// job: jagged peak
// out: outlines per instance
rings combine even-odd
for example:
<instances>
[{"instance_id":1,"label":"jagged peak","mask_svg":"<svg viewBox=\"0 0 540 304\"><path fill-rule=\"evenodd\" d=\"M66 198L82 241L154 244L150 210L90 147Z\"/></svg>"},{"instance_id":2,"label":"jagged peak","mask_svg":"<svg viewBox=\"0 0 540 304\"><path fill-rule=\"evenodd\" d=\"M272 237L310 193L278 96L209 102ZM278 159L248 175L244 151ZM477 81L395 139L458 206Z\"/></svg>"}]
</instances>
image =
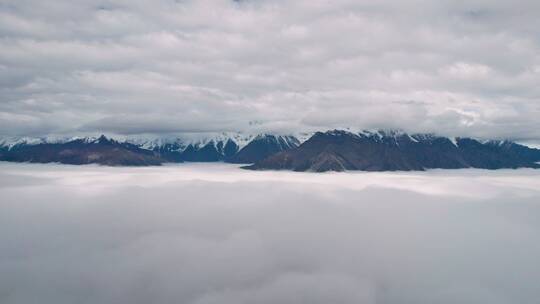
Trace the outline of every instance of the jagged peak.
<instances>
[{"instance_id":1,"label":"jagged peak","mask_svg":"<svg viewBox=\"0 0 540 304\"><path fill-rule=\"evenodd\" d=\"M6 148L10 149L18 145L34 145L46 143L64 143L76 140L80 140L88 143L113 141L119 143L129 143L144 149L151 150L167 145L172 145L171 150L175 150L181 152L191 145L194 149L200 149L210 144L219 150L222 145L221 151L229 141L237 145L240 150L255 139L270 138L280 141L289 145L300 145L316 134L324 134L338 136L348 135L353 136L368 137L376 140L401 139L405 136L410 140L414 142L432 141L439 138L445 138L458 147L460 140L467 138L465 137L446 137L438 135L434 133L408 133L401 129L373 129L355 130L351 128L337 128L335 129L319 132L305 132L287 135L283 134L262 133L254 134L238 132L198 133L185 133L173 135L133 135L129 136L123 135L100 134L96 136L67 136L57 135L37 137L31 137L27 136L15 137L16 136L0 138L0 146ZM483 144L495 145L502 146L513 142L509 140L490 140L474 139Z\"/></svg>"}]
</instances>

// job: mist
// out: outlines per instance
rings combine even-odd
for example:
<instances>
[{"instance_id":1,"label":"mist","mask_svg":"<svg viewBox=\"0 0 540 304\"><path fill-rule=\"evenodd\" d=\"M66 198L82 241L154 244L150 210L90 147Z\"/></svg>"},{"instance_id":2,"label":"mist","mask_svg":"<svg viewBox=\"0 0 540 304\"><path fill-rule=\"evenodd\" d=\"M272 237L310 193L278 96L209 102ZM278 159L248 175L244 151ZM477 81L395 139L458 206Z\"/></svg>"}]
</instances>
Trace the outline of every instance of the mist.
<instances>
[{"instance_id":1,"label":"mist","mask_svg":"<svg viewBox=\"0 0 540 304\"><path fill-rule=\"evenodd\" d=\"M540 170L438 170L409 173L330 173L252 172L227 164L183 164L149 168L109 168L94 166L37 165L0 163L0 302L4 304L25 303L187 303L191 304L284 303L442 303L537 303L540 296L537 286L540 278Z\"/></svg>"}]
</instances>

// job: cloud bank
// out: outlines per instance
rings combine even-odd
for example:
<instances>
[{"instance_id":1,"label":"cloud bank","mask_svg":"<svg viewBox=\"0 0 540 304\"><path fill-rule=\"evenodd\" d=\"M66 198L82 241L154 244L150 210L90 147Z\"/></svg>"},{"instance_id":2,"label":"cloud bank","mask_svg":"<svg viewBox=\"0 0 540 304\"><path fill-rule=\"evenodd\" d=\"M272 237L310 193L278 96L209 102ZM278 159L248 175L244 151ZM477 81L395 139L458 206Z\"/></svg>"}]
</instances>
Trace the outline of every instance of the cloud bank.
<instances>
[{"instance_id":1,"label":"cloud bank","mask_svg":"<svg viewBox=\"0 0 540 304\"><path fill-rule=\"evenodd\" d=\"M182 165L159 168L112 168L12 164L2 163L0 173L0 301L6 304L25 303L186 303L190 304L267 303L449 303L536 303L540 296L537 286L540 276L538 257L540 253L540 188L538 172L531 170L482 171L460 170L454 172L432 171L425 173L335 173L325 174L253 172L240 170L230 165Z\"/></svg>"},{"instance_id":2,"label":"cloud bank","mask_svg":"<svg viewBox=\"0 0 540 304\"><path fill-rule=\"evenodd\" d=\"M20 0L0 2L0 135L31 135L100 132L124 134L229 131L247 131L255 124L267 131L294 131L342 127L375 128L401 128L408 131L431 132L453 135L535 140L540 139L540 22L538 1L433 1L417 0L397 1L317 0L283 1L279 0L125 1L53 1Z\"/></svg>"}]
</instances>

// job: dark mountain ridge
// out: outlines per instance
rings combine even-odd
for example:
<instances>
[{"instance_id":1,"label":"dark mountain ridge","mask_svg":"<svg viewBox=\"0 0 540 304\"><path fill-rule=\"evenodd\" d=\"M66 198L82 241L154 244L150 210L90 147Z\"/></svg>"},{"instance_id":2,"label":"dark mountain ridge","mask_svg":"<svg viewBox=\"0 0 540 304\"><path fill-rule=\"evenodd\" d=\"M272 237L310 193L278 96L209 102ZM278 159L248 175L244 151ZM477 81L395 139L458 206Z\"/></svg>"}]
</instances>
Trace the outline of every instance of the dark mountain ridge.
<instances>
[{"instance_id":1,"label":"dark mountain ridge","mask_svg":"<svg viewBox=\"0 0 540 304\"><path fill-rule=\"evenodd\" d=\"M265 135L263 136L258 136L255 138L236 154L226 159L226 161L234 163L253 163L280 152L296 148L300 145L300 141L296 138L292 136L285 136Z\"/></svg>"},{"instance_id":2,"label":"dark mountain ridge","mask_svg":"<svg viewBox=\"0 0 540 304\"><path fill-rule=\"evenodd\" d=\"M47 142L29 143L25 142L0 145L0 161L47 163L54 162L69 164L88 164L92 163L115 166L139 166L158 165L168 162L213 162L222 161L238 163L253 163L276 153L297 147L301 143L294 137L263 134L254 137L242 148L232 139L210 140L204 144L192 143L184 144L180 142L165 143L148 146L126 142L121 142L102 135L98 138L85 138L69 140L62 142Z\"/></svg>"},{"instance_id":3,"label":"dark mountain ridge","mask_svg":"<svg viewBox=\"0 0 540 304\"><path fill-rule=\"evenodd\" d=\"M313 171L317 172L354 170L371 171L404 171L421 170L437 168L446 169L471 168L493 169L512 168L540 168L540 150L530 148L507 141L491 141L483 143L477 140L468 138L458 138L454 140L429 134L410 135L396 131L363 132L357 133L338 130L324 132L318 132L297 148L276 154L257 162L245 168L258 170L267 169L302 171Z\"/></svg>"},{"instance_id":4,"label":"dark mountain ridge","mask_svg":"<svg viewBox=\"0 0 540 304\"><path fill-rule=\"evenodd\" d=\"M252 163L246 168L259 170L270 169L319 172L353 170L375 171L422 170L434 168L452 169L467 168L499 169L504 168L540 168L540 151L508 141L480 141L469 138L459 138L451 139L430 134L420 134L410 135L399 131L353 132L338 130L323 132L317 132L303 143L295 136L281 136L265 134L251 137L246 141L225 137L199 142L186 143L180 142L124 142L105 137L74 139L61 142L13 142L7 146L6 141L0 142L0 161L29 162L45 163L54 162L69 164L88 164L92 163L114 166L141 166L158 165L168 162L211 162L222 161L234 163Z\"/></svg>"},{"instance_id":5,"label":"dark mountain ridge","mask_svg":"<svg viewBox=\"0 0 540 304\"><path fill-rule=\"evenodd\" d=\"M300 143L294 136L280 136L268 134L263 134L254 137L246 145L241 148L236 142L231 139L221 140L212 140L205 144L201 145L188 144L185 148L178 143L167 144L155 146L151 150L166 160L173 162L180 162L184 161L193 162L211 162L222 161L234 163L253 163L276 153L297 147Z\"/></svg>"},{"instance_id":6,"label":"dark mountain ridge","mask_svg":"<svg viewBox=\"0 0 540 304\"><path fill-rule=\"evenodd\" d=\"M142 149L135 145L127 143L121 143L112 139L108 139L103 135L94 140L78 139L63 143L43 143L35 145L19 144L8 149L6 148L0 150L0 160L4 161L19 162L46 163L54 162L68 164L98 164L112 166L140 166L161 165L164 161L153 152Z\"/></svg>"}]
</instances>

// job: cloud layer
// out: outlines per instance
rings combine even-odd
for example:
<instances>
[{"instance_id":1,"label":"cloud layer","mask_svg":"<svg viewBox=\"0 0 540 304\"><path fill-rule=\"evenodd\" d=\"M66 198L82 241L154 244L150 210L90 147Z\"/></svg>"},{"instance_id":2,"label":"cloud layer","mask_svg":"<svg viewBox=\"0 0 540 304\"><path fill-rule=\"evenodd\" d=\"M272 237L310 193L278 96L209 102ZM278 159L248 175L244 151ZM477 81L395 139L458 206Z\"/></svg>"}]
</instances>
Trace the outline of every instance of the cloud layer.
<instances>
[{"instance_id":1,"label":"cloud layer","mask_svg":"<svg viewBox=\"0 0 540 304\"><path fill-rule=\"evenodd\" d=\"M512 1L430 1L420 0L396 1L318 0L283 1L279 0L125 1L53 1L0 1L0 129L3 135L40 135L52 133L102 132L128 134L249 130L254 125L269 131L287 131L338 127L401 128L412 131L435 131L448 135L465 135L531 140L540 139L540 41L539 2L534 0Z\"/></svg>"},{"instance_id":2,"label":"cloud layer","mask_svg":"<svg viewBox=\"0 0 540 304\"><path fill-rule=\"evenodd\" d=\"M183 165L158 168L112 168L12 164L2 163L0 173L0 301L6 304L25 303L184 303L188 304L269 303L442 303L536 303L540 296L537 286L540 276L538 257L540 253L540 178L535 170L474 171L407 173L341 173L319 174L255 172L240 170L230 165Z\"/></svg>"}]
</instances>

